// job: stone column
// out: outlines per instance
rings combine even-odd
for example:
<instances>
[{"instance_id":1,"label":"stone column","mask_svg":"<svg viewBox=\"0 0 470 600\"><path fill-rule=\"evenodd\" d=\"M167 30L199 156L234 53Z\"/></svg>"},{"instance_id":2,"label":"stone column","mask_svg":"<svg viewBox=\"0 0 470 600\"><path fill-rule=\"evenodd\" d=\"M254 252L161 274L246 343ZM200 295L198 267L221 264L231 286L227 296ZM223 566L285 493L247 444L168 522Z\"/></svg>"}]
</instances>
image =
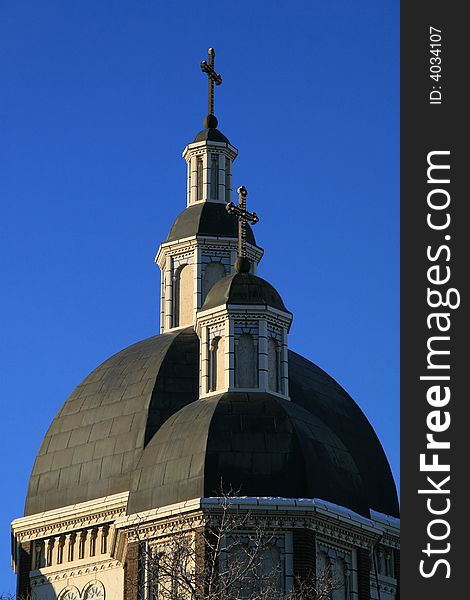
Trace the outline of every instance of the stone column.
<instances>
[{"instance_id":1,"label":"stone column","mask_svg":"<svg viewBox=\"0 0 470 600\"><path fill-rule=\"evenodd\" d=\"M282 334L282 342L280 362L280 383L281 391L285 396L289 396L288 373L288 353L287 334L287 330L283 327Z\"/></svg>"},{"instance_id":2,"label":"stone column","mask_svg":"<svg viewBox=\"0 0 470 600\"><path fill-rule=\"evenodd\" d=\"M191 171L192 169L191 164L191 160L190 158L187 162L187 205L188 207L191 203Z\"/></svg>"},{"instance_id":3,"label":"stone column","mask_svg":"<svg viewBox=\"0 0 470 600\"><path fill-rule=\"evenodd\" d=\"M203 266L202 249L199 243L194 250L194 269L193 273L195 280L195 286L194 291L195 297L194 308L193 321L196 322L196 314L198 309L202 306L203 300Z\"/></svg>"},{"instance_id":4,"label":"stone column","mask_svg":"<svg viewBox=\"0 0 470 600\"><path fill-rule=\"evenodd\" d=\"M76 558L83 559L88 558L89 554L87 542L88 535L87 534L87 530L84 530L80 532L79 537L79 556Z\"/></svg>"},{"instance_id":5,"label":"stone column","mask_svg":"<svg viewBox=\"0 0 470 600\"><path fill-rule=\"evenodd\" d=\"M203 166L203 188L202 201L210 201L210 174L209 155L206 147L206 150L202 156Z\"/></svg>"},{"instance_id":6,"label":"stone column","mask_svg":"<svg viewBox=\"0 0 470 600\"><path fill-rule=\"evenodd\" d=\"M190 160L190 194L188 200L188 205L193 204L197 201L197 182L198 178L197 173L197 156L193 155Z\"/></svg>"},{"instance_id":7,"label":"stone column","mask_svg":"<svg viewBox=\"0 0 470 600\"><path fill-rule=\"evenodd\" d=\"M228 381L226 380L226 385L228 385L229 389L233 389L235 386L235 337L234 333L235 329L234 320L228 316L226 323L226 341L225 350L227 354L228 364Z\"/></svg>"},{"instance_id":8,"label":"stone column","mask_svg":"<svg viewBox=\"0 0 470 600\"><path fill-rule=\"evenodd\" d=\"M201 341L200 354L201 358L200 367L200 394L206 394L209 390L209 384L210 380L209 371L210 366L209 363L209 334L208 327L203 324L201 334Z\"/></svg>"},{"instance_id":9,"label":"stone column","mask_svg":"<svg viewBox=\"0 0 470 600\"><path fill-rule=\"evenodd\" d=\"M95 556L99 554L99 547L97 542L98 534L98 529L99 528L95 527L90 530L89 535L89 541L88 545L89 551L89 556Z\"/></svg>"},{"instance_id":10,"label":"stone column","mask_svg":"<svg viewBox=\"0 0 470 600\"><path fill-rule=\"evenodd\" d=\"M161 274L160 295L160 333L163 333L165 330L165 271L161 270Z\"/></svg>"},{"instance_id":11,"label":"stone column","mask_svg":"<svg viewBox=\"0 0 470 600\"><path fill-rule=\"evenodd\" d=\"M109 553L108 543L109 529L109 525L104 525L102 528L101 537L100 548L100 552L101 554L105 554Z\"/></svg>"},{"instance_id":12,"label":"stone column","mask_svg":"<svg viewBox=\"0 0 470 600\"><path fill-rule=\"evenodd\" d=\"M164 312L165 316L164 320L165 324L165 332L171 329L173 325L173 289L172 266L172 262L173 262L171 257L167 257L165 265L164 278L165 284L165 305Z\"/></svg>"},{"instance_id":13,"label":"stone column","mask_svg":"<svg viewBox=\"0 0 470 600\"><path fill-rule=\"evenodd\" d=\"M70 562L74 561L77 557L77 551L75 547L76 540L77 536L75 532L70 534L66 535L66 561Z\"/></svg>"},{"instance_id":14,"label":"stone column","mask_svg":"<svg viewBox=\"0 0 470 600\"><path fill-rule=\"evenodd\" d=\"M48 567L53 565L54 564L53 555L55 538L50 538L46 540L45 551L45 566Z\"/></svg>"},{"instance_id":15,"label":"stone column","mask_svg":"<svg viewBox=\"0 0 470 600\"><path fill-rule=\"evenodd\" d=\"M66 537L63 535L59 537L57 547L57 564L61 564L65 562L66 558L65 551L65 545Z\"/></svg>"}]
</instances>

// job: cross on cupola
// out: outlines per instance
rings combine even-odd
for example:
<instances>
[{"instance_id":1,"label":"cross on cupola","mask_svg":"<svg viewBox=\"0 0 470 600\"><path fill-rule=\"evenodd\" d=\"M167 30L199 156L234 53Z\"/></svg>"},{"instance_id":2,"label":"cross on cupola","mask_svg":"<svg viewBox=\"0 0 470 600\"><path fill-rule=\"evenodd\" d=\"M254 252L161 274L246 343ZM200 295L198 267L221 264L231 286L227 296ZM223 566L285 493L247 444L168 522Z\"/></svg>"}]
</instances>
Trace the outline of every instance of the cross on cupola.
<instances>
[{"instance_id":1,"label":"cross on cupola","mask_svg":"<svg viewBox=\"0 0 470 600\"><path fill-rule=\"evenodd\" d=\"M204 60L200 62L201 70L208 75L208 115L206 118L207 122L206 127L217 127L217 120L214 114L214 84L219 85L223 82L220 74L216 73L215 68L215 50L212 48L208 48L208 62Z\"/></svg>"},{"instance_id":2,"label":"cross on cupola","mask_svg":"<svg viewBox=\"0 0 470 600\"><path fill-rule=\"evenodd\" d=\"M238 197L238 206L231 202L226 204L227 213L236 215L238 219L238 258L235 264L235 267L238 272L249 272L250 268L250 262L247 257L246 248L246 235L247 221L254 225L259 221L258 215L254 212L247 211L246 206L247 189L243 186L242 186L237 189Z\"/></svg>"}]
</instances>

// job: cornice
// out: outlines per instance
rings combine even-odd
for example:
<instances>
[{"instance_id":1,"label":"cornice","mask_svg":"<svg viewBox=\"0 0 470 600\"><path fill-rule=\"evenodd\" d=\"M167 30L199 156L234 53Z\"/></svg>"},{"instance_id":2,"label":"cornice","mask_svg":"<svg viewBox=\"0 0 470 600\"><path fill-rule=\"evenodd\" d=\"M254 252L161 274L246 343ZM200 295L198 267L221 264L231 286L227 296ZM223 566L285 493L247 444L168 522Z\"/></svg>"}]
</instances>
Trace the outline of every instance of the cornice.
<instances>
[{"instance_id":1,"label":"cornice","mask_svg":"<svg viewBox=\"0 0 470 600\"><path fill-rule=\"evenodd\" d=\"M337 507L319 499L305 500L270 498L233 498L233 510L247 512L251 515L245 525L255 526L260 524L275 530L287 530L299 528L311 529L321 536L347 546L369 549L380 540L380 544L399 549L399 530L396 528L396 536L386 532L373 521L342 507ZM220 510L221 501L216 498L202 498L135 515L118 518L114 524L117 537L125 534L127 538L134 540L161 536L168 532L168 528L180 523L202 522L205 514Z\"/></svg>"},{"instance_id":2,"label":"cornice","mask_svg":"<svg viewBox=\"0 0 470 600\"><path fill-rule=\"evenodd\" d=\"M17 519L12 522L12 533L19 542L71 532L75 530L98 525L108 523L125 514L129 492L126 492L110 496L32 515Z\"/></svg>"},{"instance_id":3,"label":"cornice","mask_svg":"<svg viewBox=\"0 0 470 600\"><path fill-rule=\"evenodd\" d=\"M203 247L204 249L216 251L224 250L229 251L237 249L238 242L236 238L232 238L215 236L210 236L194 235L172 241L161 243L157 252L154 262L162 269L164 266L167 256L172 256L177 253L193 250L196 247ZM264 254L264 250L260 247L247 243L247 252L249 258L259 262Z\"/></svg>"}]
</instances>

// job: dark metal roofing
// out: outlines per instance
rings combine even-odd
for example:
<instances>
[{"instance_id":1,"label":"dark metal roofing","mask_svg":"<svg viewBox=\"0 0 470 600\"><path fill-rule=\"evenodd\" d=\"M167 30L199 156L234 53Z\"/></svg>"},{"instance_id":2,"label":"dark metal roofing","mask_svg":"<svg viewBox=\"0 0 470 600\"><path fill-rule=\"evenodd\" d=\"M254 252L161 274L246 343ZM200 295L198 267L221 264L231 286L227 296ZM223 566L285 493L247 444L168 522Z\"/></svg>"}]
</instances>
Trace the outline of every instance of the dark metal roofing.
<instances>
[{"instance_id":1,"label":"dark metal roofing","mask_svg":"<svg viewBox=\"0 0 470 600\"><path fill-rule=\"evenodd\" d=\"M254 453L265 453L262 438L273 444L272 456L258 468L274 468L282 459L283 449L289 437L291 446L284 454L291 456L325 456L328 464L336 457L347 460L351 493L346 498L344 485L335 492L338 471L313 465L313 473L324 480L319 487L308 488L318 495L332 489L330 497L349 508L361 506L365 496L369 508L398 517L398 504L395 486L388 463L379 441L367 419L351 397L327 374L308 360L293 352L289 352L290 411L268 397L252 404L242 399L241 403L227 396L222 402L212 396L212 402L198 401L199 342L192 327L143 340L110 358L87 377L69 397L53 421L40 448L30 480L25 511L28 515L128 490L131 483L131 477L145 450L145 461L150 461L152 447L159 444L161 426L185 406L194 403L190 435L174 434L186 438L175 446L179 453L191 453L190 478L176 485L178 498L184 491L192 495L202 464L213 465L204 480L207 491L214 487L212 476L216 471L227 478L236 478L231 461L239 440L253 440ZM298 449L295 434L284 435L283 431L293 419L292 432L306 431L306 439L314 439L312 449ZM270 488L277 497L287 493L287 485L277 476ZM144 492L133 479L133 493L139 493L139 504L144 505L144 495L150 502L153 492ZM180 466L173 472L169 461L168 479L180 477ZM298 404L315 418L311 422L302 412L293 412ZM236 450L240 468L248 463L248 458ZM260 477L260 493L268 488L269 481ZM291 492L297 485L289 475L286 481ZM247 465L246 487L254 482ZM222 448L229 438L231 444L228 456ZM225 440L235 421L241 425ZM256 424L266 431L262 435L253 430ZM211 440L206 450L201 445L202 439ZM177 422L184 422L185 416L180 411ZM159 490L169 499L169 488ZM274 425L280 434L277 440L273 432ZM182 455L171 459L184 463ZM250 465L262 459L254 457ZM358 483L356 467L362 483Z\"/></svg>"},{"instance_id":2,"label":"dark metal roofing","mask_svg":"<svg viewBox=\"0 0 470 600\"><path fill-rule=\"evenodd\" d=\"M193 330L189 329L153 337L135 344L116 354L93 371L70 395L53 421L42 443L32 470L25 506L25 515L32 514L128 490L131 474L147 441L170 415L198 397L199 344Z\"/></svg>"},{"instance_id":3,"label":"dark metal roofing","mask_svg":"<svg viewBox=\"0 0 470 600\"><path fill-rule=\"evenodd\" d=\"M132 477L128 508L130 514L194 498L219 495L220 487L226 490L235 489L239 495L321 498L349 508L369 517L369 503L359 470L350 453L335 433L316 416L292 402L264 393L235 393L222 394L199 400L185 407L166 421L147 446Z\"/></svg>"},{"instance_id":4,"label":"dark metal roofing","mask_svg":"<svg viewBox=\"0 0 470 600\"><path fill-rule=\"evenodd\" d=\"M344 389L328 374L309 360L293 351L289 351L289 391L292 401L314 414L335 432L348 449L359 469L366 490L370 508L382 513L398 517L399 509L397 493L392 473L387 458L375 431L358 405Z\"/></svg>"},{"instance_id":5,"label":"dark metal roofing","mask_svg":"<svg viewBox=\"0 0 470 600\"><path fill-rule=\"evenodd\" d=\"M195 138L193 142L194 143L202 141L210 141L223 142L228 144L230 143L227 137L223 134L216 128L206 128L198 133Z\"/></svg>"},{"instance_id":6,"label":"dark metal roofing","mask_svg":"<svg viewBox=\"0 0 470 600\"><path fill-rule=\"evenodd\" d=\"M270 283L259 277L249 273L239 272L225 277L217 282L210 290L203 305L201 310L204 310L227 304L254 305L266 305L287 312L286 308L280 295Z\"/></svg>"},{"instance_id":7,"label":"dark metal roofing","mask_svg":"<svg viewBox=\"0 0 470 600\"><path fill-rule=\"evenodd\" d=\"M226 204L211 202L201 202L188 207L177 217L172 226L168 235L167 242L185 238L196 235L204 236L238 238L238 221L236 216L228 213L225 208ZM246 237L248 244L257 245L251 228L248 224L246 232Z\"/></svg>"}]
</instances>

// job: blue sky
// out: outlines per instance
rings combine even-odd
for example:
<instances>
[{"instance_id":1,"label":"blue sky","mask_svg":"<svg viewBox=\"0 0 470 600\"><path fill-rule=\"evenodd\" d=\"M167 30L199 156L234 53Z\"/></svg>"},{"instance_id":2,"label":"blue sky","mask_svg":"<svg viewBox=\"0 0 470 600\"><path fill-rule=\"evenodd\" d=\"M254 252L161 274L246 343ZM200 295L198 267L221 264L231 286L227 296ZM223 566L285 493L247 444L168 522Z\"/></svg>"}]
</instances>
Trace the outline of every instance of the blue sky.
<instances>
[{"instance_id":1,"label":"blue sky","mask_svg":"<svg viewBox=\"0 0 470 600\"><path fill-rule=\"evenodd\" d=\"M216 69L223 75L223 85L216 89L216 111L220 128L240 151L234 167L234 184L247 186L249 207L262 217L255 234L266 252L258 273L276 286L294 317L289 346L317 363L341 383L360 405L379 434L398 481L399 449L399 5L398 1L264 2L194 2L54 0L4 0L0 14L0 156L1 346L1 403L3 423L0 458L4 491L0 498L0 592L15 589L10 568L9 520L21 515L30 469L45 431L68 394L95 366L120 349L158 331L159 273L152 259L176 216L185 206L185 165L180 152L201 128L206 111L206 81L198 66L210 46L216 47Z\"/></svg>"}]
</instances>

